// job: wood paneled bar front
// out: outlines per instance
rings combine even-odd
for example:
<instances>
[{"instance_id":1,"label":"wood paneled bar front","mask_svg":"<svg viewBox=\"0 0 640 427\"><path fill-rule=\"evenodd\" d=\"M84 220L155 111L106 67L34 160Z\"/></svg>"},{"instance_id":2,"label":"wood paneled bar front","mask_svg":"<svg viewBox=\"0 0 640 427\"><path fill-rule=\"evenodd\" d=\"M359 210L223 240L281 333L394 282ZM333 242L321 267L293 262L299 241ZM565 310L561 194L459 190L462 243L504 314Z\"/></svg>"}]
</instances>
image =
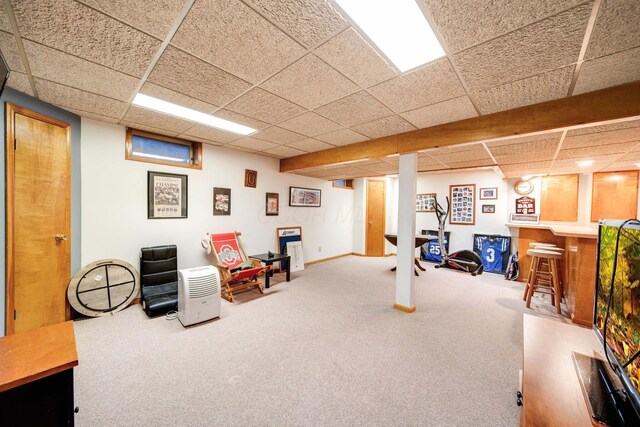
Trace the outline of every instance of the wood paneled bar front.
<instances>
[{"instance_id":1,"label":"wood paneled bar front","mask_svg":"<svg viewBox=\"0 0 640 427\"><path fill-rule=\"evenodd\" d=\"M574 323L586 326L591 326L593 318L597 254L597 228L593 226L522 224L508 223L507 225L512 231L517 230L518 256L521 274L518 281L527 282L530 263L530 258L527 254L530 242L551 243L565 250L562 271L562 279L567 308Z\"/></svg>"}]
</instances>

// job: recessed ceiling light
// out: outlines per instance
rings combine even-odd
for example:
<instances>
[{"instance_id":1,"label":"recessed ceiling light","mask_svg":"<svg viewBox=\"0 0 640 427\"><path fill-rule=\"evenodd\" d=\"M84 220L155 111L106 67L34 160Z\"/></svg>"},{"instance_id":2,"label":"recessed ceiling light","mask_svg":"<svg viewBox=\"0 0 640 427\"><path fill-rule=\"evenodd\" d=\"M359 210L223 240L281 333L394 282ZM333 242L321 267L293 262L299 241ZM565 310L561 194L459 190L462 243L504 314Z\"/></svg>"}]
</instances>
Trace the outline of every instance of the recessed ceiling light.
<instances>
[{"instance_id":1,"label":"recessed ceiling light","mask_svg":"<svg viewBox=\"0 0 640 427\"><path fill-rule=\"evenodd\" d=\"M640 163L635 163L635 166L639 168L640 168Z\"/></svg>"},{"instance_id":2,"label":"recessed ceiling light","mask_svg":"<svg viewBox=\"0 0 640 427\"><path fill-rule=\"evenodd\" d=\"M248 135L257 131L255 129L227 120L220 118L169 102L146 95L138 93L133 100L133 104L188 120L197 122L209 126L244 135Z\"/></svg>"},{"instance_id":3,"label":"recessed ceiling light","mask_svg":"<svg viewBox=\"0 0 640 427\"><path fill-rule=\"evenodd\" d=\"M585 160L581 161L577 161L576 164L580 167L587 167L593 165L595 161L593 160Z\"/></svg>"},{"instance_id":4,"label":"recessed ceiling light","mask_svg":"<svg viewBox=\"0 0 640 427\"><path fill-rule=\"evenodd\" d=\"M380 0L374 1L352 0L334 0L343 10L394 64L402 72L406 71L446 55L444 51L422 12L414 0Z\"/></svg>"}]
</instances>

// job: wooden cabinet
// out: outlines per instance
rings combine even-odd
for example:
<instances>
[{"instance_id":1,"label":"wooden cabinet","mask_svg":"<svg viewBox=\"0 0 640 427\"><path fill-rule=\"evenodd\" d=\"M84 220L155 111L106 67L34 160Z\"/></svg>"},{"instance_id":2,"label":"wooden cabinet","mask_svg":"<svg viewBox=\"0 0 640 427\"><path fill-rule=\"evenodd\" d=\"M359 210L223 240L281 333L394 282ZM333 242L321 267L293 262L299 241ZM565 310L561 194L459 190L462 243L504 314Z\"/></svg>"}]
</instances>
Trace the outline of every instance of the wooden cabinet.
<instances>
[{"instance_id":1,"label":"wooden cabinet","mask_svg":"<svg viewBox=\"0 0 640 427\"><path fill-rule=\"evenodd\" d=\"M69 321L25 332L0 338L0 403L0 412L3 425L74 426L73 367L78 365L73 323Z\"/></svg>"}]
</instances>

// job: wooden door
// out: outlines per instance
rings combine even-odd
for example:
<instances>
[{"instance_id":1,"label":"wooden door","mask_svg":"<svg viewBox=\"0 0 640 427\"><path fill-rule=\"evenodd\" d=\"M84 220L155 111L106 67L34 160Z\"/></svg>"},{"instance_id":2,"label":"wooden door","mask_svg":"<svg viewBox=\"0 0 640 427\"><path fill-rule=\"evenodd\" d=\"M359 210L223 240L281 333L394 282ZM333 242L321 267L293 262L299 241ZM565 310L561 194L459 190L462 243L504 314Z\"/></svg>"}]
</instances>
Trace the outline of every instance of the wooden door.
<instances>
[{"instance_id":1,"label":"wooden door","mask_svg":"<svg viewBox=\"0 0 640 427\"><path fill-rule=\"evenodd\" d=\"M69 318L69 310L66 298L66 288L70 278L70 125L7 103L7 141L6 145L7 177L7 334L17 333L64 321Z\"/></svg>"},{"instance_id":2,"label":"wooden door","mask_svg":"<svg viewBox=\"0 0 640 427\"><path fill-rule=\"evenodd\" d=\"M384 236L385 228L385 214L386 210L385 197L385 181L381 180L367 180L367 202L366 235L366 247L365 256L384 256L385 240Z\"/></svg>"}]
</instances>

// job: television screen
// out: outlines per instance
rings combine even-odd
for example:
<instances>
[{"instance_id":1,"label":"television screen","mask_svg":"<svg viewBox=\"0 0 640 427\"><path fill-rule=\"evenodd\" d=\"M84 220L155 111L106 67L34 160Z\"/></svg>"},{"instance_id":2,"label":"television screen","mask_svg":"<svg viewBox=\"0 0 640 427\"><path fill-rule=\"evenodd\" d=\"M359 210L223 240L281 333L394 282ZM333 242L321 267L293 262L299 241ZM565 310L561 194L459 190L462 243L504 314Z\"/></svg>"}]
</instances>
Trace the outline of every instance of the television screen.
<instances>
[{"instance_id":1,"label":"television screen","mask_svg":"<svg viewBox=\"0 0 640 427\"><path fill-rule=\"evenodd\" d=\"M617 360L618 369L615 370L620 374L624 365L640 350L640 228L636 225L627 225L621 229L618 251L616 257L616 241L621 221L601 221L599 230L598 271L594 323L601 337L606 336L606 343ZM621 378L629 393L632 401L637 403L640 395L640 356L623 369L628 378ZM609 303L614 263L617 258L617 262L610 305ZM606 323L606 335L604 330L607 310L609 314Z\"/></svg>"},{"instance_id":2,"label":"television screen","mask_svg":"<svg viewBox=\"0 0 640 427\"><path fill-rule=\"evenodd\" d=\"M0 52L0 95L1 95L3 91L9 76L9 69L3 55L1 51Z\"/></svg>"}]
</instances>

